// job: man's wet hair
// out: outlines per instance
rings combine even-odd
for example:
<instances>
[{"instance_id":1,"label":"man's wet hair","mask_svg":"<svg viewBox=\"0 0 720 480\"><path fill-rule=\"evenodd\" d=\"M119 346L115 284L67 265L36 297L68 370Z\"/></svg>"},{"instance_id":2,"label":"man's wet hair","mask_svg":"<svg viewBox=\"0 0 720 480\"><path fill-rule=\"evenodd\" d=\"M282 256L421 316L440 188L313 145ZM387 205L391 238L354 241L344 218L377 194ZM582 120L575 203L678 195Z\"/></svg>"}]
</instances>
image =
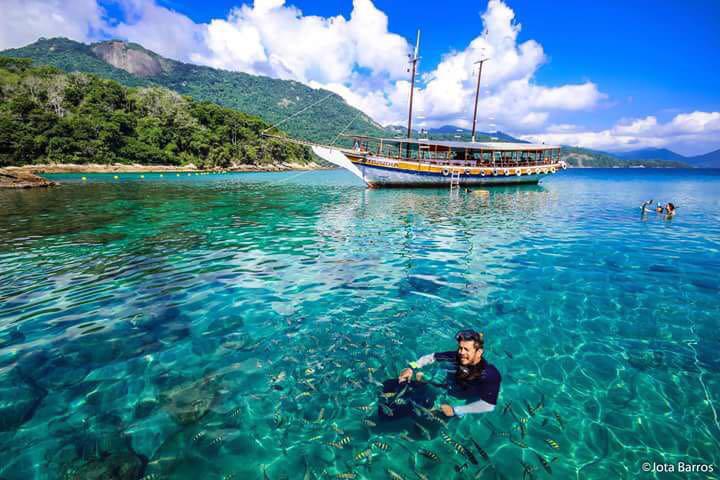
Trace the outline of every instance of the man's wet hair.
<instances>
[{"instance_id":1,"label":"man's wet hair","mask_svg":"<svg viewBox=\"0 0 720 480\"><path fill-rule=\"evenodd\" d=\"M474 330L464 330L457 333L455 338L458 343L461 341L473 341L475 345L476 349L484 348L484 335L482 332L478 332Z\"/></svg>"}]
</instances>

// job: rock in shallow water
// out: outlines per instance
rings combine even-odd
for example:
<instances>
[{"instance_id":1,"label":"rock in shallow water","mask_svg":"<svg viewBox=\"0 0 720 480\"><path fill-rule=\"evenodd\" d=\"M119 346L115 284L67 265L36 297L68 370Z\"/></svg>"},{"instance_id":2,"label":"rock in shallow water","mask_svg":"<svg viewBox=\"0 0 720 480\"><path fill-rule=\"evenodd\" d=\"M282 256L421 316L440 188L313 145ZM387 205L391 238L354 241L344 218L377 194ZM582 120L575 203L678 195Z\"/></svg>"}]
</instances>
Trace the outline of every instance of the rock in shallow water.
<instances>
[{"instance_id":1,"label":"rock in shallow water","mask_svg":"<svg viewBox=\"0 0 720 480\"><path fill-rule=\"evenodd\" d=\"M79 462L65 470L63 479L72 480L138 480L143 474L147 461L141 457L129 452L120 452L106 455L80 463Z\"/></svg>"},{"instance_id":2,"label":"rock in shallow water","mask_svg":"<svg viewBox=\"0 0 720 480\"><path fill-rule=\"evenodd\" d=\"M165 392L161 396L161 401L163 407L176 422L182 425L189 425L201 419L209 410L215 401L217 393L216 383L209 379L201 379L191 383L181 384Z\"/></svg>"},{"instance_id":3,"label":"rock in shallow water","mask_svg":"<svg viewBox=\"0 0 720 480\"><path fill-rule=\"evenodd\" d=\"M41 388L34 387L25 382L17 375L11 373L0 376L0 432L13 431L31 419L45 396L45 392Z\"/></svg>"},{"instance_id":4,"label":"rock in shallow water","mask_svg":"<svg viewBox=\"0 0 720 480\"><path fill-rule=\"evenodd\" d=\"M56 185L56 183L45 179L32 173L21 169L11 168L6 168L4 169L0 169L0 188L22 188L45 187Z\"/></svg>"}]
</instances>

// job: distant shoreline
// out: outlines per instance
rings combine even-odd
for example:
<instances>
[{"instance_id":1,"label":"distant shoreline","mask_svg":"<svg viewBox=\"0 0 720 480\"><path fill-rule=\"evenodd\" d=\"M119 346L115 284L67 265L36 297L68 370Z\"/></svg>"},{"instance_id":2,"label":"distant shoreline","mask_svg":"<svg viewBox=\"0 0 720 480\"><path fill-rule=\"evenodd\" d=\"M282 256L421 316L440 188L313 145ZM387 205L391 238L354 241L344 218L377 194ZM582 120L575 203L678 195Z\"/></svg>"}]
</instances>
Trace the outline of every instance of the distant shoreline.
<instances>
[{"instance_id":1,"label":"distant shoreline","mask_svg":"<svg viewBox=\"0 0 720 480\"><path fill-rule=\"evenodd\" d=\"M328 168L313 162L304 164L300 163L282 163L263 165L240 164L227 168L201 169L191 164L183 166L163 165L117 164L34 164L17 167L7 167L6 170L27 172L34 174L57 173L144 173L185 172L223 171L236 172L269 172L295 170L318 170Z\"/></svg>"},{"instance_id":2,"label":"distant shoreline","mask_svg":"<svg viewBox=\"0 0 720 480\"><path fill-rule=\"evenodd\" d=\"M222 169L199 169L193 165L179 166L159 165L121 164L34 164L15 167L8 167L0 168L0 188L21 188L48 187L58 184L42 177L43 174L74 173L187 173L214 172L278 172L298 170L324 170L337 167L330 167L311 162L303 164L299 163L283 163L256 165L242 164Z\"/></svg>"}]
</instances>

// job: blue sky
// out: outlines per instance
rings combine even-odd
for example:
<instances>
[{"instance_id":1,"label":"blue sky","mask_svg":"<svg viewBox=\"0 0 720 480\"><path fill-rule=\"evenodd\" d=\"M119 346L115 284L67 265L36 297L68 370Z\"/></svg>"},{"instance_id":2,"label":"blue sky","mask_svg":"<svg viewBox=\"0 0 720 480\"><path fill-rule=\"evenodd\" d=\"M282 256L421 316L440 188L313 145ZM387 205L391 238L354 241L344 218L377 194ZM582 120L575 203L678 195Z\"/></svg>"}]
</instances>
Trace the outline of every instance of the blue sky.
<instances>
[{"instance_id":1,"label":"blue sky","mask_svg":"<svg viewBox=\"0 0 720 480\"><path fill-rule=\"evenodd\" d=\"M720 1L605 1L599 2L516 0L443 1L359 0L328 1L316 0L195 1L188 0L7 0L15 17L0 21L0 48L29 43L35 37L61 35L87 42L114 37L135 41L166 56L188 62L294 80L334 91L384 124L403 121L409 87L403 61L418 28L422 29L420 80L417 93L418 125L437 126L446 123L468 126L474 87L473 61L482 54L491 53L484 74L480 129L500 129L529 139L614 150L664 146L689 155L720 148L720 87L715 73L720 71ZM41 19L31 17L43 11Z\"/></svg>"},{"instance_id":2,"label":"blue sky","mask_svg":"<svg viewBox=\"0 0 720 480\"><path fill-rule=\"evenodd\" d=\"M720 1L670 1L644 0L591 2L560 0L541 2L534 0L509 0L509 4L522 26L520 40L535 39L542 44L549 57L548 63L538 70L536 79L543 84L556 85L590 79L609 95L609 103L591 115L584 113L566 113L562 119L569 122L581 122L592 128L609 127L621 117L631 118L650 115L667 120L677 113L696 110L720 111L720 28ZM374 4L389 16L389 29L413 41L417 27L422 30L422 69L433 69L448 50L461 50L479 33L480 15L488 1L446 0L442 2L421 0L416 1L379 0ZM223 16L240 2L229 0L210 2L173 0L160 2L202 23ZM348 18L352 10L352 1L295 0L290 3L300 8L305 15L330 16L340 14Z\"/></svg>"}]
</instances>

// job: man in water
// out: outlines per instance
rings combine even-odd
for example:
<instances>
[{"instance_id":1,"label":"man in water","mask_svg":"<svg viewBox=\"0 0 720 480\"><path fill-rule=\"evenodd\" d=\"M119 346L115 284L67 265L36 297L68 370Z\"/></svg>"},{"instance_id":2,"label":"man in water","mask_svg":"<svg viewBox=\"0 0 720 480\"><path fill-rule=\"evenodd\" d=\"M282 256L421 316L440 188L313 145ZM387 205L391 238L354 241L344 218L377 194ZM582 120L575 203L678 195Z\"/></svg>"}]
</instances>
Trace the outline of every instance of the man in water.
<instances>
[{"instance_id":1,"label":"man in water","mask_svg":"<svg viewBox=\"0 0 720 480\"><path fill-rule=\"evenodd\" d=\"M446 416L461 416L474 413L483 413L493 411L497 402L501 380L500 374L496 367L489 363L483 358L484 348L484 335L473 330L464 330L455 335L458 346L457 351L439 352L426 355L414 362L410 362L410 368L403 369L398 378L398 383L411 381L414 371L436 362L442 363L446 373L446 381L441 386L447 389L449 395L466 401L465 405L452 406L445 404L441 405L441 409ZM418 372L416 376L418 381L422 381L422 374Z\"/></svg>"}]
</instances>

